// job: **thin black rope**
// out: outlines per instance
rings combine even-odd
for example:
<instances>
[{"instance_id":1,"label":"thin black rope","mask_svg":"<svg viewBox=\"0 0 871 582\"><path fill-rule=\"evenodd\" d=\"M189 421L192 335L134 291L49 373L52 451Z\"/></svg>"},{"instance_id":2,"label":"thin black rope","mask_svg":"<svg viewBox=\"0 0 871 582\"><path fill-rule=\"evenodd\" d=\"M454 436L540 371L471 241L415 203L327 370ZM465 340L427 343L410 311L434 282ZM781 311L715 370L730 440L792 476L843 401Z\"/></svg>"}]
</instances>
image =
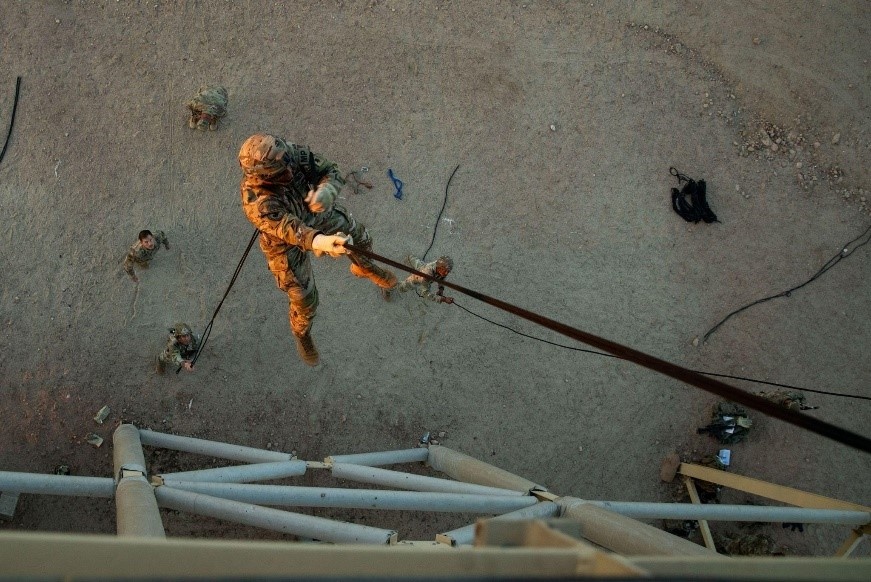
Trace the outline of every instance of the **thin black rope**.
<instances>
[{"instance_id":1,"label":"thin black rope","mask_svg":"<svg viewBox=\"0 0 871 582\"><path fill-rule=\"evenodd\" d=\"M18 76L16 81L16 85L12 111L7 134L2 150L0 150L0 162L5 155L12 132L19 98L20 87L22 78Z\"/></svg>"},{"instance_id":2,"label":"thin black rope","mask_svg":"<svg viewBox=\"0 0 871 582\"><path fill-rule=\"evenodd\" d=\"M707 376L720 377L745 381L795 390L809 392L826 395L865 400L871 401L871 397L805 388L792 385L762 380L740 376L716 373L707 371L687 368L691 370ZM459 307L468 313L492 324L524 337L569 350L584 352L590 354L618 359L624 359L610 354L566 345L554 342L524 333L505 325L489 319L474 312L455 301L453 305Z\"/></svg>"},{"instance_id":3,"label":"thin black rope","mask_svg":"<svg viewBox=\"0 0 871 582\"><path fill-rule=\"evenodd\" d=\"M782 407L764 398L637 350L587 332L446 280L436 278L358 246L346 243L348 249L393 267L446 287L537 324L568 337L711 393L843 444L871 454L871 439L843 428L796 411Z\"/></svg>"},{"instance_id":4,"label":"thin black rope","mask_svg":"<svg viewBox=\"0 0 871 582\"><path fill-rule=\"evenodd\" d=\"M255 230L252 235L244 252L238 264L224 293L203 333L202 339L198 348L194 356L191 361L191 367L195 364L206 344L210 335L214 321L218 314L224 302L237 279L252 247L259 234L259 230ZM178 373L181 367L175 372Z\"/></svg>"},{"instance_id":5,"label":"thin black rope","mask_svg":"<svg viewBox=\"0 0 871 582\"><path fill-rule=\"evenodd\" d=\"M841 250L828 261L808 280L792 288L780 293L757 300L731 312L704 334L703 341L707 341L710 336L721 326L734 316L756 305L781 297L790 297L793 292L800 289L814 281L832 268L843 259L849 256L857 249L867 244L871 238L871 225L864 233L844 245ZM864 237L867 239L852 248L849 247Z\"/></svg>"},{"instance_id":6,"label":"thin black rope","mask_svg":"<svg viewBox=\"0 0 871 582\"><path fill-rule=\"evenodd\" d=\"M460 166L457 165L451 174L447 182L445 189L445 193L442 206L437 218L430 244L421 258L421 260L425 261L427 253L431 250L435 240L438 227L441 221L441 217L446 207L448 195L448 190L451 181L455 173L456 173Z\"/></svg>"}]
</instances>

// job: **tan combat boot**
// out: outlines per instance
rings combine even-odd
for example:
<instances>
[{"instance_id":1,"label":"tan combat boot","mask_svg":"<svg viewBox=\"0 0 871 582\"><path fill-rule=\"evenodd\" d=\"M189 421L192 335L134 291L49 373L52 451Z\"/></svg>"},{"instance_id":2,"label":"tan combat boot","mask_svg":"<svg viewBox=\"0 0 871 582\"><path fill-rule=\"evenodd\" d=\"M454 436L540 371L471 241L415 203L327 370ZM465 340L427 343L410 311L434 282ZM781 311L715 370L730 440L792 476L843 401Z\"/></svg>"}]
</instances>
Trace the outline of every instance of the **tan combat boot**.
<instances>
[{"instance_id":1,"label":"tan combat boot","mask_svg":"<svg viewBox=\"0 0 871 582\"><path fill-rule=\"evenodd\" d=\"M294 336L296 341L296 345L299 355L303 362L310 366L316 366L319 362L319 353L313 342L310 333L307 333L302 336Z\"/></svg>"},{"instance_id":2,"label":"tan combat boot","mask_svg":"<svg viewBox=\"0 0 871 582\"><path fill-rule=\"evenodd\" d=\"M391 289L397 285L397 278L392 272L373 264L368 271L352 263L350 267L351 273L358 277L368 279L383 289Z\"/></svg>"}]
</instances>

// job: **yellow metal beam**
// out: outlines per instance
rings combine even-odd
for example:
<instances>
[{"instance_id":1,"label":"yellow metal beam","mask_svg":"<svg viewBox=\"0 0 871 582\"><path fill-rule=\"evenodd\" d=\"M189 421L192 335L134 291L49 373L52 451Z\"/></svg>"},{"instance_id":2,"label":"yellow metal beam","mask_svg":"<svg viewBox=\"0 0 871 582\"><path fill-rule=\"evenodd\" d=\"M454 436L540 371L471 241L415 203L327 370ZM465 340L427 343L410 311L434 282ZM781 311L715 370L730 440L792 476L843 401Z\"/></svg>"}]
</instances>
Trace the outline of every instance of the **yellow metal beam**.
<instances>
[{"instance_id":1,"label":"yellow metal beam","mask_svg":"<svg viewBox=\"0 0 871 582\"><path fill-rule=\"evenodd\" d=\"M705 544L707 548L713 551L717 551L707 520L698 520L701 533ZM697 504L701 503L695 484L692 478L683 475L683 479L688 491L692 503Z\"/></svg>"},{"instance_id":2,"label":"yellow metal beam","mask_svg":"<svg viewBox=\"0 0 871 582\"><path fill-rule=\"evenodd\" d=\"M682 475L702 480L803 508L830 509L871 512L871 508L861 505L835 499L789 487L767 482L752 478L694 464L682 463L677 471Z\"/></svg>"}]
</instances>

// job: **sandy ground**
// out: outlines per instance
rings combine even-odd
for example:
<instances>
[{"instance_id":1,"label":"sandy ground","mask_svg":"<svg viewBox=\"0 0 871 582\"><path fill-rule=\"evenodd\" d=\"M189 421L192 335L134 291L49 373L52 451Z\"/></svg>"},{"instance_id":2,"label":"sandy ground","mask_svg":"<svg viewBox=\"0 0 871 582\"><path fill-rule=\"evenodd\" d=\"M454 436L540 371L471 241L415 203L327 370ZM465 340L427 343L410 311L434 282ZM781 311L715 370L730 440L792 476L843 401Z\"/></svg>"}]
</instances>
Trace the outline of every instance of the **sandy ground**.
<instances>
[{"instance_id":1,"label":"sandy ground","mask_svg":"<svg viewBox=\"0 0 871 582\"><path fill-rule=\"evenodd\" d=\"M458 164L430 256L454 256L454 282L694 369L869 396L869 246L790 298L766 303L731 320L705 343L692 342L734 308L803 282L868 225L871 72L867 51L871 14L868 2L749 1L721 7L707 2L375 2L260 3L256 2L0 2L0 128L8 127L16 75L24 78L14 131L0 170L0 316L0 468L44 473L66 463L76 475L109 476L112 449L84 444L92 430L107 439L120 419L158 430L298 453L303 458L414 446L423 431L446 431L442 443L544 484L557 493L593 499L670 501L675 489L658 481L659 461L672 450L690 459L717 451L717 442L694 433L717 398L627 363L527 339L452 306L430 304L409 295L387 305L370 284L349 275L345 259L315 261L322 304L313 330L324 364L312 370L298 360L287 325L286 302L255 249L225 303L194 374L156 376L151 365L171 323L182 319L201 331L218 303L252 231L239 205L237 150L247 135L264 130L313 147L348 171L366 166L375 187L341 200L374 235L376 251L397 260L428 248L449 177ZM865 504L871 503L869 455L757 414L750 439L732 447L735 472ZM113 502L23 496L16 517L3 528L114 533ZM669 208L670 166L708 182L709 201L722 223L688 225ZM188 130L184 104L202 84L223 84L230 93L230 113L216 133ZM467 522L472 516L336 513L330 515L396 527L402 539L424 539ZM133 285L118 265L142 228L164 229L172 244ZM802 533L764 527L789 553L832 554L848 529L811 525ZM816 417L867 435L871 410L863 401L809 394ZM169 535L260 537L263 532L166 512ZM460 295L461 307L529 335L575 347L569 340ZM149 451L152 472L202 467L212 460ZM394 198L388 167L405 182L403 201ZM114 412L102 427L90 419L105 404ZM741 530L732 524L714 524L715 533Z\"/></svg>"}]
</instances>

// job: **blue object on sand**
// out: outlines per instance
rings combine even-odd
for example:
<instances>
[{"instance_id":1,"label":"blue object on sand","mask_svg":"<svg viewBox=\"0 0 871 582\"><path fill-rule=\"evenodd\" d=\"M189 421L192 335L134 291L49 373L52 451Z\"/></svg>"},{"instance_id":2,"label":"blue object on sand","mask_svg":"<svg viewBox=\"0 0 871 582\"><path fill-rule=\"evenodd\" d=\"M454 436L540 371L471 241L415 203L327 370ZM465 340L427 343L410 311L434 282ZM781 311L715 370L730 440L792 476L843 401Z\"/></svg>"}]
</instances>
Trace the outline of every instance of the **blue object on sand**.
<instances>
[{"instance_id":1,"label":"blue object on sand","mask_svg":"<svg viewBox=\"0 0 871 582\"><path fill-rule=\"evenodd\" d=\"M394 175L392 168L388 168L388 176L392 181L396 190L394 194L394 197L402 201L403 191L403 182L398 178Z\"/></svg>"}]
</instances>

